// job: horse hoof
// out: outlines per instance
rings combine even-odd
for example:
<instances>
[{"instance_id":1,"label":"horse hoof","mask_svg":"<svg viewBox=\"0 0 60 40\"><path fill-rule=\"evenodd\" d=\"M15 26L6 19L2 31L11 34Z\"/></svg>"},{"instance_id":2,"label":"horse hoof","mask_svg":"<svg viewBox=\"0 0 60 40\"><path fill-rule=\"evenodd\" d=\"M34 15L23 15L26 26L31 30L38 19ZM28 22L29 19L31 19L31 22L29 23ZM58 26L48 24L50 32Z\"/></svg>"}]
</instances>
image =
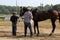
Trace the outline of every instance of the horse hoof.
<instances>
[{"instance_id":1,"label":"horse hoof","mask_svg":"<svg viewBox=\"0 0 60 40\"><path fill-rule=\"evenodd\" d=\"M34 34L36 34L35 31Z\"/></svg>"},{"instance_id":2,"label":"horse hoof","mask_svg":"<svg viewBox=\"0 0 60 40\"><path fill-rule=\"evenodd\" d=\"M52 34L49 34L50 37Z\"/></svg>"},{"instance_id":3,"label":"horse hoof","mask_svg":"<svg viewBox=\"0 0 60 40\"><path fill-rule=\"evenodd\" d=\"M38 36L40 34L35 35Z\"/></svg>"},{"instance_id":4,"label":"horse hoof","mask_svg":"<svg viewBox=\"0 0 60 40\"><path fill-rule=\"evenodd\" d=\"M39 36L39 33L36 35Z\"/></svg>"}]
</instances>

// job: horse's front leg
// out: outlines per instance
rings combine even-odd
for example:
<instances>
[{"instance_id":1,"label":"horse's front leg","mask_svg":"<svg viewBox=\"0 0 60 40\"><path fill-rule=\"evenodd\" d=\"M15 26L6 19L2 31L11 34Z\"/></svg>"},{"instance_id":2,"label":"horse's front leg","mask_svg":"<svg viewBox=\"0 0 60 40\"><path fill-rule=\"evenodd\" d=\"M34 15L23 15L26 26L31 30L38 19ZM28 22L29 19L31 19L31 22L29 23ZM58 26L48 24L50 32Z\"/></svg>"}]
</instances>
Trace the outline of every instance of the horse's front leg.
<instances>
[{"instance_id":1,"label":"horse's front leg","mask_svg":"<svg viewBox=\"0 0 60 40\"><path fill-rule=\"evenodd\" d=\"M39 35L39 33L38 22L36 23L37 31L37 35Z\"/></svg>"},{"instance_id":2,"label":"horse's front leg","mask_svg":"<svg viewBox=\"0 0 60 40\"><path fill-rule=\"evenodd\" d=\"M34 32L36 35L36 28L37 30L37 35L39 35L39 33L38 22L34 22Z\"/></svg>"},{"instance_id":3,"label":"horse's front leg","mask_svg":"<svg viewBox=\"0 0 60 40\"><path fill-rule=\"evenodd\" d=\"M34 22L34 34L36 34L36 22Z\"/></svg>"},{"instance_id":4,"label":"horse's front leg","mask_svg":"<svg viewBox=\"0 0 60 40\"><path fill-rule=\"evenodd\" d=\"M55 19L51 19L53 29L52 30L52 31L49 36L51 36L54 32L56 27L55 22L56 20Z\"/></svg>"}]
</instances>

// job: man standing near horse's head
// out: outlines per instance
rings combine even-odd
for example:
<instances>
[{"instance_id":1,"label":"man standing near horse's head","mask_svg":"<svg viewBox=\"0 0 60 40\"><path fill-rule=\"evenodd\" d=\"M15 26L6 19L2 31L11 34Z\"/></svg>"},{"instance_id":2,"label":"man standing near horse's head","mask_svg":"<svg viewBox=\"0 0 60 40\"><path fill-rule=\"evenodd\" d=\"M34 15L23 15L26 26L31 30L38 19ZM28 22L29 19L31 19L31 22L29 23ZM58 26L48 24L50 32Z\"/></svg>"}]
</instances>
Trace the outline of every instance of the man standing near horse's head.
<instances>
[{"instance_id":1,"label":"man standing near horse's head","mask_svg":"<svg viewBox=\"0 0 60 40\"><path fill-rule=\"evenodd\" d=\"M27 10L24 14L24 35L26 38L27 31L27 27L29 27L30 32L30 36L32 36L32 27L30 22L32 18L33 19L32 13L31 12L31 8L27 8Z\"/></svg>"}]
</instances>

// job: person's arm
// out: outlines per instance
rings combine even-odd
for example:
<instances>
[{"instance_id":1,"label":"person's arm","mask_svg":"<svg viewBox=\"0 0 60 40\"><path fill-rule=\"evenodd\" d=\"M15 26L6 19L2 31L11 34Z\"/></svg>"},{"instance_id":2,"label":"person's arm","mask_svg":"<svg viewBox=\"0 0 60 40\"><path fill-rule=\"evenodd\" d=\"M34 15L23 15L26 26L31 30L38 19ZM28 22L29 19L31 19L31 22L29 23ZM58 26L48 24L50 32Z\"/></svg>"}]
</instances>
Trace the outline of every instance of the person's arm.
<instances>
[{"instance_id":1,"label":"person's arm","mask_svg":"<svg viewBox=\"0 0 60 40\"><path fill-rule=\"evenodd\" d=\"M33 16L31 12L30 17L31 15L31 19L33 19Z\"/></svg>"}]
</instances>

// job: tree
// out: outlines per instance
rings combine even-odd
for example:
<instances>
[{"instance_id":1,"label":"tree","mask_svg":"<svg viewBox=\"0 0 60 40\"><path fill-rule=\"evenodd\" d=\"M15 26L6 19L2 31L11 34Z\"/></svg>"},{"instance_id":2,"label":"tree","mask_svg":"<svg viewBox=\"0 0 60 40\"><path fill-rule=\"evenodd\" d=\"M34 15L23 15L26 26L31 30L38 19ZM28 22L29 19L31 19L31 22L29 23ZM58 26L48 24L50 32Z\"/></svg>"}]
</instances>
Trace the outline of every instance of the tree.
<instances>
[{"instance_id":1,"label":"tree","mask_svg":"<svg viewBox=\"0 0 60 40\"><path fill-rule=\"evenodd\" d=\"M56 4L58 5L54 5L53 8L54 9L58 11L60 11L60 4Z\"/></svg>"},{"instance_id":2,"label":"tree","mask_svg":"<svg viewBox=\"0 0 60 40\"><path fill-rule=\"evenodd\" d=\"M47 10L51 9L51 6L47 4L47 5L44 6L44 10Z\"/></svg>"}]
</instances>

